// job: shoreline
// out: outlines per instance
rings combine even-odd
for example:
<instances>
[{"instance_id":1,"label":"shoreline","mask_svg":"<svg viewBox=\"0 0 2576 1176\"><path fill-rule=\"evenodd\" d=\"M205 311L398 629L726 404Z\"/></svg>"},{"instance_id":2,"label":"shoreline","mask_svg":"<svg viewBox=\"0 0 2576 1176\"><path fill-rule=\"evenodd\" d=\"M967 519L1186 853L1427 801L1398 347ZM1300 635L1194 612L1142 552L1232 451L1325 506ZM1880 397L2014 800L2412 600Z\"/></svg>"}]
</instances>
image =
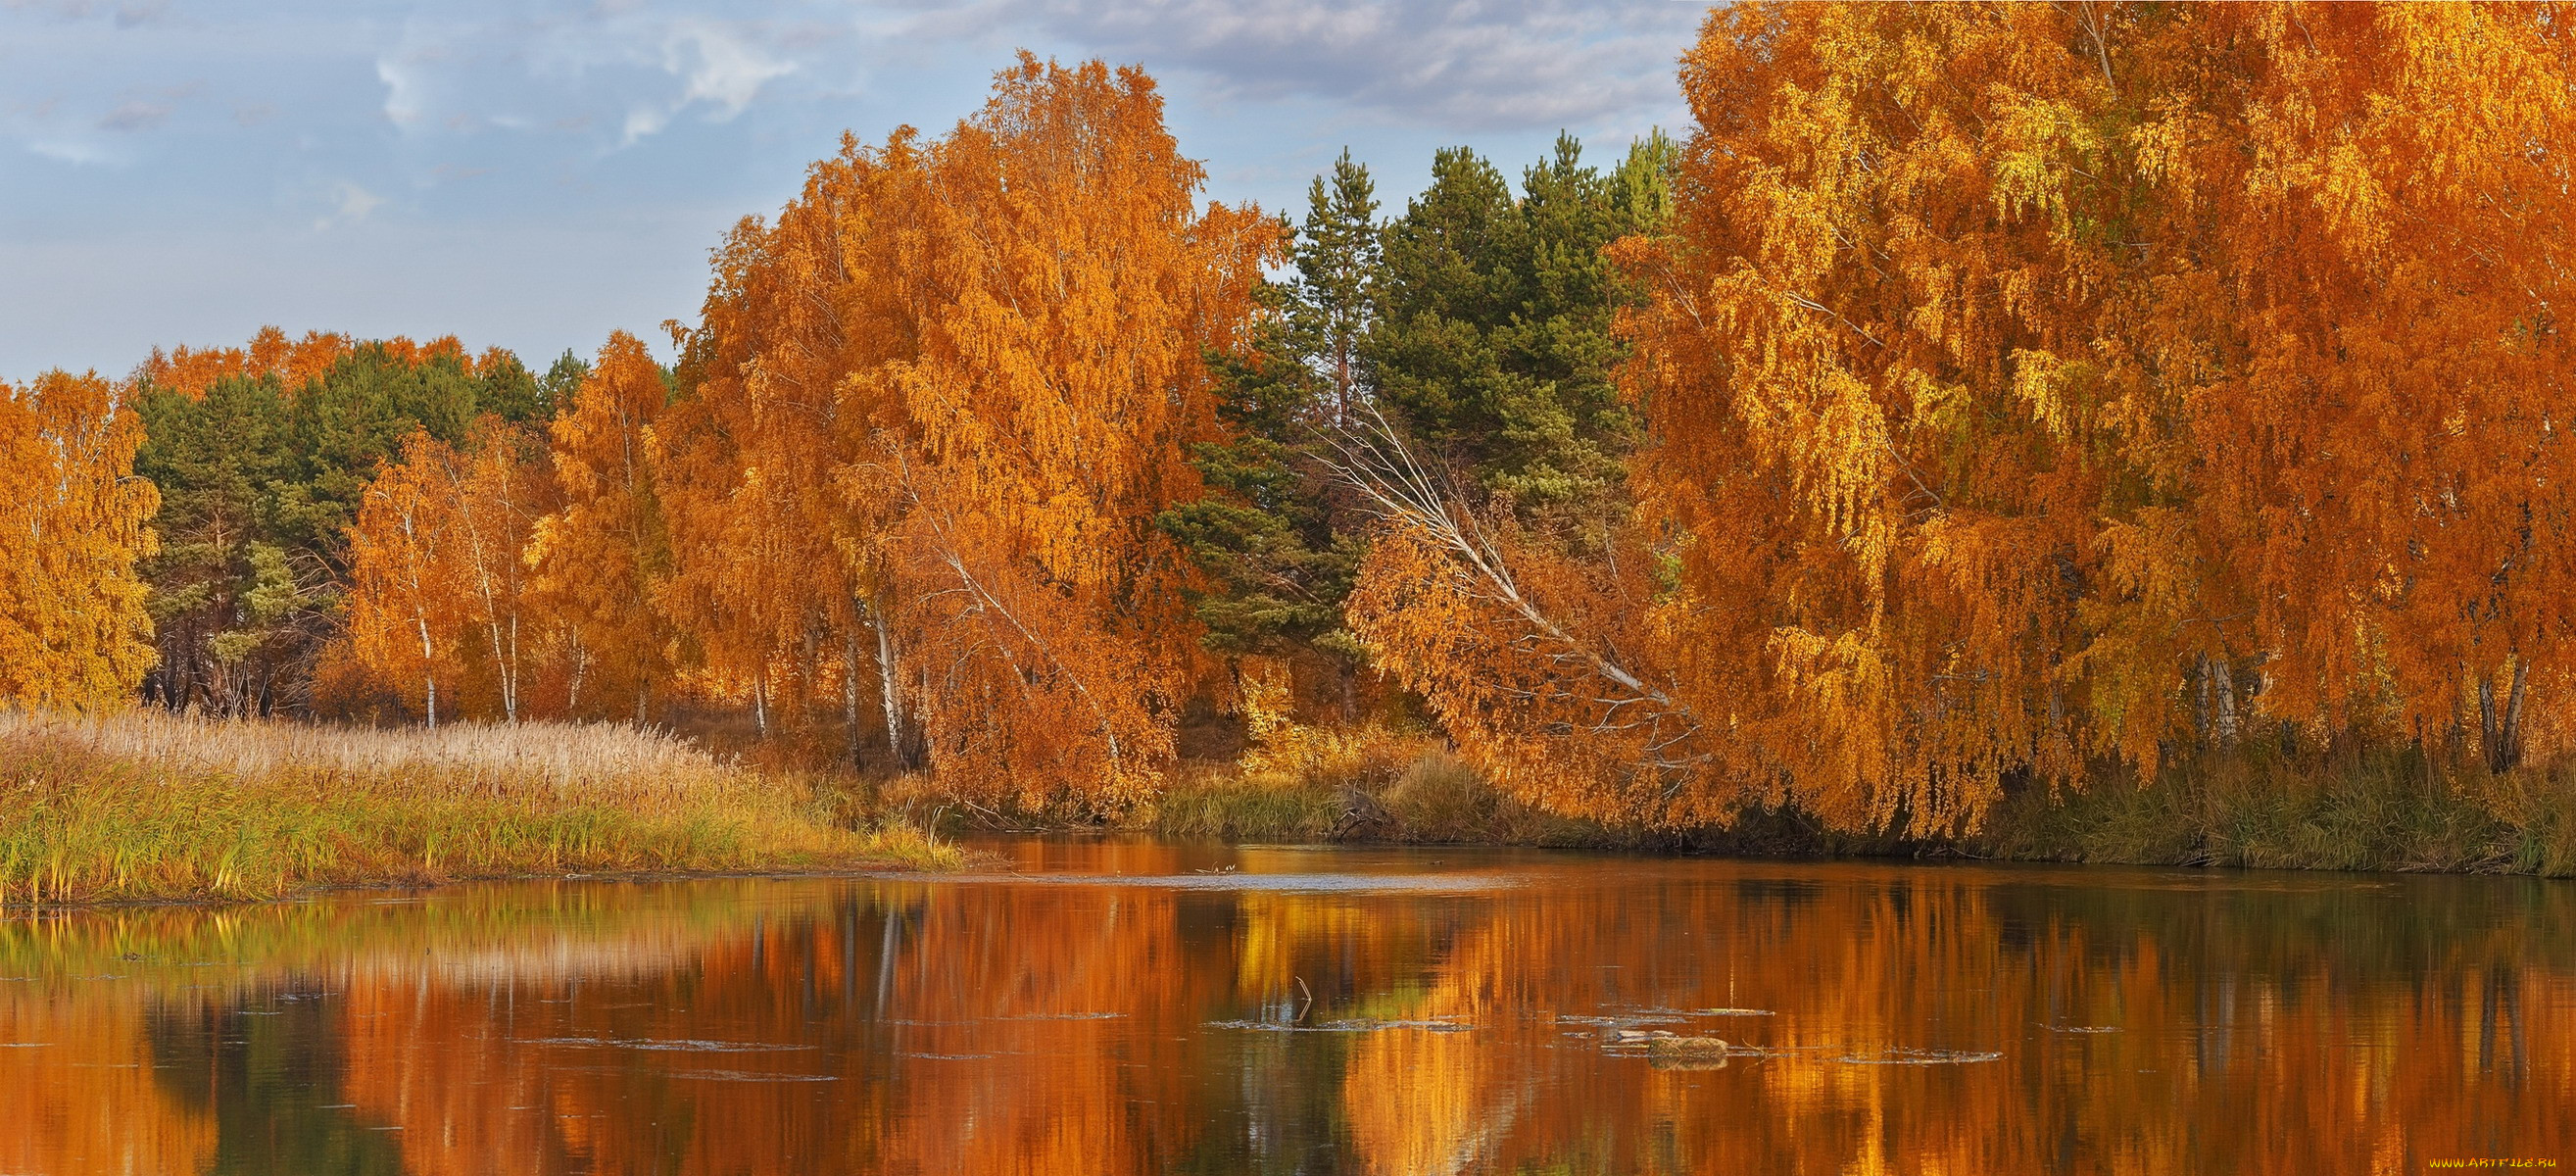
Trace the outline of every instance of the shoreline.
<instances>
[{"instance_id":1,"label":"shoreline","mask_svg":"<svg viewBox=\"0 0 2576 1176\"><path fill-rule=\"evenodd\" d=\"M2576 780L2537 771L2496 774L2408 750L2320 762L2277 758L2177 764L2149 779L2109 770L2083 789L2027 789L1998 801L1974 833L1933 835L1838 830L1797 809L1747 809L1728 827L1650 831L1553 816L1503 795L1447 752L1433 752L1403 765L1330 776L1264 776L1212 770L1177 782L1149 813L1087 829L1206 841L1290 841L1337 844L1521 846L1654 855L1705 855L1784 860L1938 860L2576 878ZM1070 833L1087 827L1056 822L1052 827Z\"/></svg>"},{"instance_id":2,"label":"shoreline","mask_svg":"<svg viewBox=\"0 0 2576 1176\"><path fill-rule=\"evenodd\" d=\"M1794 808L1740 810L1723 828L1651 829L1557 816L1501 792L1468 762L1431 740L1349 740L1358 751L1259 770L1249 763L1185 762L1150 800L1104 815L992 810L920 776L892 780L736 763L671 734L617 726L545 724L371 730L256 721L217 722L152 713L50 718L0 712L0 911L172 903L221 905L305 896L345 888L409 888L458 882L591 878L801 876L966 868L971 853L944 837L962 832L1144 835L1176 842L1521 846L1647 856L1711 855L1770 860L1965 861L2576 877L2576 788L2559 772L2497 773L2408 751L2334 759L2273 757L2180 763L2147 780L2106 770L2085 789L2026 787L1995 802L1974 831L1842 830Z\"/></svg>"}]
</instances>

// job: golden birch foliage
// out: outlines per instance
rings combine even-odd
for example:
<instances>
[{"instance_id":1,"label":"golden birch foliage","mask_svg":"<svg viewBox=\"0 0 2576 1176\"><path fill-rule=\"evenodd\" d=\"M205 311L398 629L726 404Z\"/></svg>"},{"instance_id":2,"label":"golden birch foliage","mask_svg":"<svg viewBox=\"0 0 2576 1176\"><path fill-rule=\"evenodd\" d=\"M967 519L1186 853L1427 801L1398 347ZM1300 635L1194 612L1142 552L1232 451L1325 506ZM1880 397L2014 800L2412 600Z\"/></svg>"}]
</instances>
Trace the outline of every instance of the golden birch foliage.
<instances>
[{"instance_id":1,"label":"golden birch foliage","mask_svg":"<svg viewBox=\"0 0 2576 1176\"><path fill-rule=\"evenodd\" d=\"M256 379L274 376L287 390L299 389L328 372L333 365L359 348L359 342L342 333L309 331L299 339L289 339L280 327L262 326L246 347L191 348L182 344L166 352L156 347L133 374L137 380L198 399L218 380L229 377ZM502 348L488 348L480 358L469 354L452 334L421 343L401 335L371 343L404 367L413 367L438 357L452 357L467 375L481 374L499 364L514 363L516 358Z\"/></svg>"},{"instance_id":2,"label":"golden birch foliage","mask_svg":"<svg viewBox=\"0 0 2576 1176\"><path fill-rule=\"evenodd\" d=\"M534 578L526 559L539 520L557 504L552 475L536 437L494 415L478 419L463 451L432 471L452 513L450 535L442 556L453 568L446 578L462 592L466 631L461 634L458 713L517 721L530 711L530 688L540 677L551 679L564 651L534 589Z\"/></svg>"},{"instance_id":3,"label":"golden birch foliage","mask_svg":"<svg viewBox=\"0 0 2576 1176\"><path fill-rule=\"evenodd\" d=\"M668 670L667 628L650 603L667 561L667 542L651 453L653 427L669 396L661 370L639 340L622 331L612 334L572 401L551 424L552 463L563 506L536 522L526 553L539 603L566 625L575 674L574 709L591 704L611 715L630 705L637 722L649 719L651 691Z\"/></svg>"},{"instance_id":4,"label":"golden birch foliage","mask_svg":"<svg viewBox=\"0 0 2576 1176\"><path fill-rule=\"evenodd\" d=\"M462 461L453 448L419 430L405 440L401 462L386 467L369 486L349 535L351 568L347 597L347 638L357 662L393 688L434 727L441 717L455 718L461 644L471 623L470 581L458 550L469 543L451 473Z\"/></svg>"},{"instance_id":5,"label":"golden birch foliage","mask_svg":"<svg viewBox=\"0 0 2576 1176\"><path fill-rule=\"evenodd\" d=\"M1665 825L1722 822L1740 799L1737 777L1715 753L1725 741L1724 711L1714 725L1672 694L1670 667L1650 659L1659 652L1649 605L1654 589L1638 573L1648 562L1634 549L1606 566L1570 555L1543 536L1527 535L1509 518L1482 525L1450 515L1394 518L1376 534L1345 609L1376 666L1425 699L1463 752L1501 787L1528 803L1570 816Z\"/></svg>"},{"instance_id":6,"label":"golden birch foliage","mask_svg":"<svg viewBox=\"0 0 2576 1176\"><path fill-rule=\"evenodd\" d=\"M33 708L112 709L128 701L155 659L137 561L154 553L155 537L147 525L160 504L156 487L131 472L143 429L121 388L93 374L73 376L58 369L22 387L0 382L0 702Z\"/></svg>"},{"instance_id":7,"label":"golden birch foliage","mask_svg":"<svg viewBox=\"0 0 2576 1176\"><path fill-rule=\"evenodd\" d=\"M2565 611L2564 345L2555 326L2567 217L2570 91L2566 13L2550 7L1751 5L1714 13L1682 72L1698 125L1679 165L1673 238L1623 246L1625 261L1656 289L1630 379L1650 407L1656 444L1639 471L1650 519L1679 537L1677 589L1662 607L1688 697L1704 709L1740 707L1757 767L1832 821L1931 828L1975 820L2006 779L2073 780L2095 756L2121 756L2149 769L2174 747L2226 747L2259 720L2362 735L2460 737L2465 698L2494 699L2474 736L2495 763L2520 740L2520 703L2557 708Z\"/></svg>"},{"instance_id":8,"label":"golden birch foliage","mask_svg":"<svg viewBox=\"0 0 2576 1176\"><path fill-rule=\"evenodd\" d=\"M884 588L870 555L880 513L868 502L853 503L842 487L843 471L874 460L883 406L861 374L895 354L905 340L870 304L886 295L883 278L854 270L844 238L867 235L881 187L872 161L854 148L811 169L804 192L771 223L743 221L715 257L716 274L697 329L686 338L680 380L686 391L656 428L656 460L670 531L671 571L656 597L690 646L704 686L719 695L751 698L766 711L773 696L791 704L820 692L826 675L837 682L855 729L861 677L873 677L879 642L866 628Z\"/></svg>"},{"instance_id":9,"label":"golden birch foliage","mask_svg":"<svg viewBox=\"0 0 2576 1176\"><path fill-rule=\"evenodd\" d=\"M309 331L300 339L290 340L279 327L263 326L245 348L192 348L182 345L165 353L157 347L135 373L139 379L158 388L176 390L192 398L201 398L212 384L225 377L276 377L285 388L296 389L319 377L354 348L354 341L342 334ZM397 339L387 344L405 352L418 350L408 339Z\"/></svg>"},{"instance_id":10,"label":"golden birch foliage","mask_svg":"<svg viewBox=\"0 0 2576 1176\"><path fill-rule=\"evenodd\" d=\"M1252 208L1194 207L1203 169L1177 154L1151 80L1135 69L1043 64L1024 54L983 112L927 145L899 133L871 162L886 171L888 211L843 238L867 253L860 267L892 284L908 352L859 377L900 410L885 457L853 485L896 506L886 546L936 766L962 784L1042 805L1067 792L1087 804L1118 804L1152 789L1172 756L1179 701L1191 675L1204 669L1180 592L1186 565L1154 516L1200 492L1184 446L1216 435L1206 351L1242 348L1261 264L1278 256L1278 228Z\"/></svg>"},{"instance_id":11,"label":"golden birch foliage","mask_svg":"<svg viewBox=\"0 0 2576 1176\"><path fill-rule=\"evenodd\" d=\"M861 693L874 694L900 765L922 750L954 788L1029 804L1116 804L1150 790L1171 757L1180 698L1192 675L1208 672L1180 598L1187 566L1153 517L1199 491L1184 446L1216 435L1205 352L1241 348L1262 264L1278 255L1279 229L1252 209L1196 208L1202 170L1177 154L1150 79L1096 64L1067 69L1023 56L983 112L937 140L902 129L877 148L846 141L773 221L745 220L719 251L699 328L682 333L677 397L640 431L668 562L614 556L613 567L641 569L696 686L758 707L794 709L837 684L855 747ZM579 591L571 578L601 565L571 548L585 502L607 484L609 426L588 385L557 430L559 476L570 506L540 530L548 591Z\"/></svg>"},{"instance_id":12,"label":"golden birch foliage","mask_svg":"<svg viewBox=\"0 0 2576 1176\"><path fill-rule=\"evenodd\" d=\"M477 421L462 451L419 431L407 438L399 461L383 469L369 485L350 535L352 570L346 596L348 640L335 651L426 715L434 695L437 718L496 718L514 722L530 712L532 682L560 678L565 651L536 594L526 557L537 523L557 497L537 440L522 428L488 415Z\"/></svg>"}]
</instances>

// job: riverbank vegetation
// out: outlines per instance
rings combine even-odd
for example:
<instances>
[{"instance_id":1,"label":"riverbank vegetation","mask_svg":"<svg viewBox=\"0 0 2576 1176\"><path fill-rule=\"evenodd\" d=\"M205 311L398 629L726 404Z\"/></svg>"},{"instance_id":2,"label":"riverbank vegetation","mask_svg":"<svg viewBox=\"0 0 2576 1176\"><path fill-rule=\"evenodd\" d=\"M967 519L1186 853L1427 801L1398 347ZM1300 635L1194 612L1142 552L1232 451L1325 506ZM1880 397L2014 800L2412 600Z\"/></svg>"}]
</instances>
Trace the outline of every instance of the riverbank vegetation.
<instances>
[{"instance_id":1,"label":"riverbank vegetation","mask_svg":"<svg viewBox=\"0 0 2576 1176\"><path fill-rule=\"evenodd\" d=\"M175 717L147 710L88 720L0 714L0 903L267 898L321 886L414 883L538 874L955 866L959 851L903 824L855 832L840 801L810 780L760 774L728 765L672 736L601 724L365 729Z\"/></svg>"},{"instance_id":2,"label":"riverbank vegetation","mask_svg":"<svg viewBox=\"0 0 2576 1176\"><path fill-rule=\"evenodd\" d=\"M992 816L1242 837L1258 829L1624 844L1915 847L2086 859L2567 871L2566 775L2576 758L2576 450L2560 417L2576 362L2560 324L2576 190L2557 144L2576 140L2576 33L2547 9L2507 6L1887 6L1745 4L1713 12L1678 72L1694 125L1598 161L1570 136L1513 180L1472 149L1440 151L1427 189L1383 215L1368 168L1346 155L1315 181L1300 219L1211 202L1141 70L1019 61L984 108L945 133L846 139L774 216L743 220L716 251L706 301L663 365L632 335L536 374L507 353L268 331L245 348L157 353L124 382L52 374L0 398L28 486L0 546L12 570L76 532L89 604L37 598L60 578L9 570L0 616L9 694L33 705L105 708L130 695L169 709L376 724L620 720L676 725L752 755L890 779L887 794Z\"/></svg>"},{"instance_id":3,"label":"riverbank vegetation","mask_svg":"<svg viewBox=\"0 0 2576 1176\"><path fill-rule=\"evenodd\" d=\"M2519 874L2576 878L2576 783L2533 771L2491 776L2470 766L2429 763L2412 752L2376 754L2327 772L2293 762L2221 759L2166 765L2151 782L2119 772L2079 790L2016 794L2002 799L1974 833L1918 835L1900 827L1857 830L1836 827L1792 806L1741 812L1725 825L1666 829L1558 816L1519 800L1446 750L1345 775L1287 778L1214 770L1181 775L1153 807L1132 814L1117 827L1174 839L1262 843L1489 844L1588 850L1777 857L1863 857L2261 868ZM1004 830L1028 826L966 813L957 827Z\"/></svg>"}]
</instances>

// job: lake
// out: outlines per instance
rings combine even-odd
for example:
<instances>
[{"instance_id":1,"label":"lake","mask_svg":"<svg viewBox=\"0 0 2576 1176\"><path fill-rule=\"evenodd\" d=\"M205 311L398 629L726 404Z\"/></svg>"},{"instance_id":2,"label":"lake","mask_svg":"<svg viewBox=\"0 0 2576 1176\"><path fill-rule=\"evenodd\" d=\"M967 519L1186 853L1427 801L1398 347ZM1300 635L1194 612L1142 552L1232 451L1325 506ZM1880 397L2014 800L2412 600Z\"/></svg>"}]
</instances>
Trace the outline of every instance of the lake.
<instances>
[{"instance_id":1,"label":"lake","mask_svg":"<svg viewBox=\"0 0 2576 1176\"><path fill-rule=\"evenodd\" d=\"M2455 1158L2576 1158L2576 883L2520 879L1600 857L1492 850L1231 847L1053 840L991 843L1007 864L963 876L535 882L347 893L267 907L97 909L0 921L0 1173L1875 1173L2418 1173Z\"/></svg>"}]
</instances>

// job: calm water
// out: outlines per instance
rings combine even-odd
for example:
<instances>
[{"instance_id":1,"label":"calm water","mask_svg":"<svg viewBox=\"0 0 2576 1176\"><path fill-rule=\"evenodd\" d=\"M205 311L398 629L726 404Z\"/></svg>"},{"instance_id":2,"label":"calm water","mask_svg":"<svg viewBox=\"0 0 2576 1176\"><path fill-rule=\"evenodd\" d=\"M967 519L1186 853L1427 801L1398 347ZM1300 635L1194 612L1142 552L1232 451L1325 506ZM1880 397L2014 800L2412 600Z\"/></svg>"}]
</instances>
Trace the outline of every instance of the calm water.
<instances>
[{"instance_id":1,"label":"calm water","mask_svg":"<svg viewBox=\"0 0 2576 1176\"><path fill-rule=\"evenodd\" d=\"M225 911L133 910L0 922L0 1173L453 1173L1864 1172L2415 1173L2456 1157L2576 1158L2576 884L2519 880L1612 859L1447 850L1308 850L1032 842L997 846L1013 866L971 878L518 883ZM1622 1028L1724 1037L1729 1054L1657 1057L1616 1039Z\"/></svg>"}]
</instances>

